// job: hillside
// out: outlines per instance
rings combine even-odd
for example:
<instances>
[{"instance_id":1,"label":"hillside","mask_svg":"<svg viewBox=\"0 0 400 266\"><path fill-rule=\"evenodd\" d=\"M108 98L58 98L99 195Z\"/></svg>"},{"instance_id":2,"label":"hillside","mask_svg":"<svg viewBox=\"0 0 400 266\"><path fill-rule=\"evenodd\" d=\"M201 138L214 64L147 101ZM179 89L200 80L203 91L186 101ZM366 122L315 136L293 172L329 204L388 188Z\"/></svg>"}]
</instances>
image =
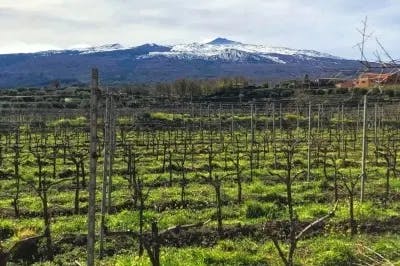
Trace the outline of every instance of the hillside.
<instances>
[{"instance_id":1,"label":"hillside","mask_svg":"<svg viewBox=\"0 0 400 266\"><path fill-rule=\"evenodd\" d=\"M102 74L102 82L107 84L124 83L142 83L174 80L180 78L209 78L239 76L244 76L256 81L263 81L269 79L288 79L302 77L306 73L314 77L335 75L339 73L350 75L354 74L360 66L358 62L311 50L299 50L288 48L249 44L244 44L222 38L218 38L210 42L203 44L197 43L168 46L149 44L129 48L116 44L107 45L82 49L50 51L22 54L6 54L0 55L0 87L40 86L49 84L52 80L59 80L63 83L69 84L87 82L89 69L94 66L98 67Z\"/></svg>"}]
</instances>

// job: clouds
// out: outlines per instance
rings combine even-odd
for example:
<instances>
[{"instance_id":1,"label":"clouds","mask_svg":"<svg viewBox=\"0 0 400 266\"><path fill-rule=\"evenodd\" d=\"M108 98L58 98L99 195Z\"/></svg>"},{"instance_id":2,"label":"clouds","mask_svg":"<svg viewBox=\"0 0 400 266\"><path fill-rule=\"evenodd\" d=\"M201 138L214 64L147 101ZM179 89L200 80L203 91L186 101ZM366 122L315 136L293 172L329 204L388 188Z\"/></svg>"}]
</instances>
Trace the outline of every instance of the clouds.
<instances>
[{"instance_id":1,"label":"clouds","mask_svg":"<svg viewBox=\"0 0 400 266\"><path fill-rule=\"evenodd\" d=\"M83 1L79 0L1 0L0 5L0 28L2 35L0 39L0 52L23 51L52 48L67 48L82 43L94 45L119 42L125 45L136 45L148 42L154 42L165 44L184 42L200 41L218 36L222 36L249 43L261 43L277 46L312 49L348 57L357 57L358 51L353 47L359 39L356 29L365 15L369 16L370 24L374 31L384 42L386 47L394 54L399 54L400 50L396 45L400 40L398 32L400 27L400 19L397 14L400 9L400 1L392 0L375 1L371 0L336 0L332 1L316 0L208 0L199 1L187 0L87 0ZM377 46L371 41L371 50Z\"/></svg>"}]
</instances>

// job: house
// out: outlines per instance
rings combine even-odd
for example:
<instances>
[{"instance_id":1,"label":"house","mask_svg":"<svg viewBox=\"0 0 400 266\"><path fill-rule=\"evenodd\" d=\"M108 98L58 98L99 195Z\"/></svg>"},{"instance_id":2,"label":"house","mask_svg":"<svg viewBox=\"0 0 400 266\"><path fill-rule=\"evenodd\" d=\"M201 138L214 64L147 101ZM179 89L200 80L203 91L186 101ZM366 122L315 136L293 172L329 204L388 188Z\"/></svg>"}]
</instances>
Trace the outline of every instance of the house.
<instances>
[{"instance_id":1,"label":"house","mask_svg":"<svg viewBox=\"0 0 400 266\"><path fill-rule=\"evenodd\" d=\"M336 85L337 88L371 88L376 87L382 85L387 85L400 84L400 72L392 73L370 73L366 72L368 73L363 73L359 75L357 79L351 80L347 80L337 84Z\"/></svg>"},{"instance_id":2,"label":"house","mask_svg":"<svg viewBox=\"0 0 400 266\"><path fill-rule=\"evenodd\" d=\"M399 72L395 72L397 73L364 73L359 76L355 81L355 87L362 88L369 88L378 86L382 85L399 84L400 84L400 77Z\"/></svg>"},{"instance_id":3,"label":"house","mask_svg":"<svg viewBox=\"0 0 400 266\"><path fill-rule=\"evenodd\" d=\"M344 80L340 78L320 78L315 81L315 82L318 88L325 87L335 87L337 83L338 84L344 82Z\"/></svg>"},{"instance_id":4,"label":"house","mask_svg":"<svg viewBox=\"0 0 400 266\"><path fill-rule=\"evenodd\" d=\"M355 84L355 80L347 80L340 83L338 83L334 86L337 88L354 88Z\"/></svg>"}]
</instances>

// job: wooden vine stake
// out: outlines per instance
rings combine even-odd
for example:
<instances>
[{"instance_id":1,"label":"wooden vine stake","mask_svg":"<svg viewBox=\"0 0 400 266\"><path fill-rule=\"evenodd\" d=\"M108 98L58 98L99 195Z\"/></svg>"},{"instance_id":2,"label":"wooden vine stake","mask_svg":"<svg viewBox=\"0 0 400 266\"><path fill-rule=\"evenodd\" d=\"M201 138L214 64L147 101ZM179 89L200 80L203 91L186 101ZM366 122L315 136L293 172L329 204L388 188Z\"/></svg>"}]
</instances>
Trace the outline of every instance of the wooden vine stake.
<instances>
[{"instance_id":1,"label":"wooden vine stake","mask_svg":"<svg viewBox=\"0 0 400 266\"><path fill-rule=\"evenodd\" d=\"M364 199L365 182L366 178L366 158L367 148L366 133L367 123L366 125L367 105L367 97L368 96L364 95L363 124L363 129L362 148L362 153L361 172L361 181L360 198L360 202L362 203Z\"/></svg>"},{"instance_id":2,"label":"wooden vine stake","mask_svg":"<svg viewBox=\"0 0 400 266\"><path fill-rule=\"evenodd\" d=\"M90 173L88 190L89 194L88 203L88 224L87 247L87 266L94 266L95 256L95 216L96 208L95 204L96 182L97 154L97 128L98 96L99 92L98 83L98 70L95 68L92 69L91 87L90 112Z\"/></svg>"}]
</instances>

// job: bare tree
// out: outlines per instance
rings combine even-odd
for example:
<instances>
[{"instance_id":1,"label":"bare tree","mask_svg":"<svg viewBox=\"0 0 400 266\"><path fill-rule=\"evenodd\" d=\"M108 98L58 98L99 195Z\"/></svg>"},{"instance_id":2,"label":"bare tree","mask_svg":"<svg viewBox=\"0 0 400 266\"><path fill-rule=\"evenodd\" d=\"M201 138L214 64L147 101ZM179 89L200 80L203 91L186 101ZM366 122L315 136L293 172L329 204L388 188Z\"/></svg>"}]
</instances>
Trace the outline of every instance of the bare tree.
<instances>
[{"instance_id":1,"label":"bare tree","mask_svg":"<svg viewBox=\"0 0 400 266\"><path fill-rule=\"evenodd\" d=\"M283 175L276 172L274 173L270 172L271 175L277 177L280 181L286 185L286 191L287 203L289 218L289 231L288 240L289 248L285 255L285 253L280 244L277 237L273 235L271 236L274 244L283 263L288 266L294 265L294 256L298 241L300 240L303 235L316 225L333 216L337 206L336 203L333 210L326 215L318 219L311 223L299 232L297 232L297 224L298 222L294 212L294 204L292 196L292 185L299 177L307 174L306 170L293 173L294 168L293 159L298 144L298 140L292 138L287 140L285 146L280 150L283 154L286 161L286 173Z\"/></svg>"},{"instance_id":2,"label":"bare tree","mask_svg":"<svg viewBox=\"0 0 400 266\"><path fill-rule=\"evenodd\" d=\"M351 236L354 236L357 232L357 223L355 219L354 212L354 197L356 193L356 187L359 179L359 175L352 175L351 170L347 171L347 173L345 173L342 169L339 173L341 176L342 181L348 195L349 211L349 224L351 232Z\"/></svg>"},{"instance_id":3,"label":"bare tree","mask_svg":"<svg viewBox=\"0 0 400 266\"><path fill-rule=\"evenodd\" d=\"M390 198L390 173L392 172L393 176L396 177L398 172L397 167L397 156L399 148L399 146L397 142L394 138L394 136L388 136L388 139L386 143L381 143L376 151L376 154L383 158L385 160L386 166L386 170L385 199L385 205L389 202Z\"/></svg>"},{"instance_id":4,"label":"bare tree","mask_svg":"<svg viewBox=\"0 0 400 266\"><path fill-rule=\"evenodd\" d=\"M235 149L234 154L235 152L234 158L231 158L231 162L233 163L235 170L235 180L237 184L237 201L240 205L242 202L242 192L243 174L242 176L243 169L241 166L241 160L243 157L240 152L240 145L239 147L240 142L239 138L236 134L235 137Z\"/></svg>"},{"instance_id":5,"label":"bare tree","mask_svg":"<svg viewBox=\"0 0 400 266\"><path fill-rule=\"evenodd\" d=\"M48 154L48 147L44 142L44 138L42 134L38 135L40 136L36 136L34 141L29 148L30 153L34 156L37 167L37 171L35 174L36 178L20 178L24 181L33 189L40 199L42 204L42 216L44 224L44 234L43 234L46 239L46 246L48 259L51 260L53 259L53 244L51 230L51 215L48 204L48 192L51 188L60 183L70 179L50 180L49 172L44 171L44 167L50 158L52 156Z\"/></svg>"},{"instance_id":6,"label":"bare tree","mask_svg":"<svg viewBox=\"0 0 400 266\"><path fill-rule=\"evenodd\" d=\"M81 179L84 175L84 168L82 168L85 160L88 155L88 151L84 144L79 143L75 144L73 144L68 137L65 145L66 145L68 151L67 156L67 158L74 164L75 168L75 180L74 184L75 188L74 207L74 214L79 214L80 210L79 204L80 200L80 191L85 183Z\"/></svg>"}]
</instances>

